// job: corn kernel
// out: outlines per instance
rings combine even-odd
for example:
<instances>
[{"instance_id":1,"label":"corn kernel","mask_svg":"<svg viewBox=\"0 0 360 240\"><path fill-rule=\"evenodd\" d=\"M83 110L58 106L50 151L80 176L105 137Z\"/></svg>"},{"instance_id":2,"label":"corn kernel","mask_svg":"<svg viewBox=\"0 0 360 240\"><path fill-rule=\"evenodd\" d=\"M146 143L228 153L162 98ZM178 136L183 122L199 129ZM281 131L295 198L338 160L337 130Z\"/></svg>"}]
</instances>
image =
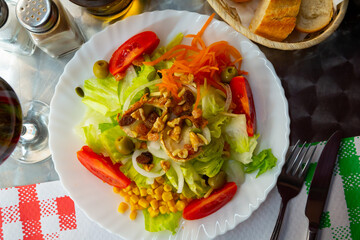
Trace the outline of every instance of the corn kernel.
<instances>
[{"instance_id":1,"label":"corn kernel","mask_svg":"<svg viewBox=\"0 0 360 240\"><path fill-rule=\"evenodd\" d=\"M149 205L149 203L146 199L142 198L138 201L138 204L144 208L147 208Z\"/></svg>"},{"instance_id":2,"label":"corn kernel","mask_svg":"<svg viewBox=\"0 0 360 240\"><path fill-rule=\"evenodd\" d=\"M147 201L149 202L153 200L153 197L151 195L147 195L146 198Z\"/></svg>"},{"instance_id":3,"label":"corn kernel","mask_svg":"<svg viewBox=\"0 0 360 240\"><path fill-rule=\"evenodd\" d=\"M151 206L153 210L156 210L159 206L159 204L157 200L152 200L150 203Z\"/></svg>"},{"instance_id":4,"label":"corn kernel","mask_svg":"<svg viewBox=\"0 0 360 240\"><path fill-rule=\"evenodd\" d=\"M176 205L174 200L171 200L167 202L168 206L171 207L175 207Z\"/></svg>"},{"instance_id":5,"label":"corn kernel","mask_svg":"<svg viewBox=\"0 0 360 240\"><path fill-rule=\"evenodd\" d=\"M158 194L154 195L154 196L156 200L161 200L162 199L162 195L161 194Z\"/></svg>"},{"instance_id":6,"label":"corn kernel","mask_svg":"<svg viewBox=\"0 0 360 240\"><path fill-rule=\"evenodd\" d=\"M119 192L123 190L117 187L113 187L113 192L119 194L117 193L121 193Z\"/></svg>"},{"instance_id":7,"label":"corn kernel","mask_svg":"<svg viewBox=\"0 0 360 240\"><path fill-rule=\"evenodd\" d=\"M127 193L129 195L133 195L133 193L130 189Z\"/></svg>"},{"instance_id":8,"label":"corn kernel","mask_svg":"<svg viewBox=\"0 0 360 240\"><path fill-rule=\"evenodd\" d=\"M119 194L120 196L124 197L128 194L126 192L122 191L120 191Z\"/></svg>"},{"instance_id":9,"label":"corn kernel","mask_svg":"<svg viewBox=\"0 0 360 240\"><path fill-rule=\"evenodd\" d=\"M148 210L151 217L155 217L158 216L159 212L159 210L158 209L154 210L150 210L151 208L148 209Z\"/></svg>"},{"instance_id":10,"label":"corn kernel","mask_svg":"<svg viewBox=\"0 0 360 240\"><path fill-rule=\"evenodd\" d=\"M145 196L147 195L147 190L143 188L141 189L140 190L140 196L144 197Z\"/></svg>"},{"instance_id":11,"label":"corn kernel","mask_svg":"<svg viewBox=\"0 0 360 240\"><path fill-rule=\"evenodd\" d=\"M159 185L155 180L153 184L151 184L151 188L154 189L156 189Z\"/></svg>"},{"instance_id":12,"label":"corn kernel","mask_svg":"<svg viewBox=\"0 0 360 240\"><path fill-rule=\"evenodd\" d=\"M124 195L124 199L126 202L130 202L130 197L131 196L127 195L125 197Z\"/></svg>"},{"instance_id":13,"label":"corn kernel","mask_svg":"<svg viewBox=\"0 0 360 240\"><path fill-rule=\"evenodd\" d=\"M162 206L166 205L168 204L164 201L159 201L159 205Z\"/></svg>"},{"instance_id":14,"label":"corn kernel","mask_svg":"<svg viewBox=\"0 0 360 240\"><path fill-rule=\"evenodd\" d=\"M160 205L159 210L161 213L162 214L163 214L167 213L168 209L168 207L166 206L161 206Z\"/></svg>"},{"instance_id":15,"label":"corn kernel","mask_svg":"<svg viewBox=\"0 0 360 240\"><path fill-rule=\"evenodd\" d=\"M146 191L148 195L153 195L154 193L153 189L152 188L148 188Z\"/></svg>"},{"instance_id":16,"label":"corn kernel","mask_svg":"<svg viewBox=\"0 0 360 240\"><path fill-rule=\"evenodd\" d=\"M130 198L131 202L136 203L140 200L139 199L138 196L134 195L133 194Z\"/></svg>"},{"instance_id":17,"label":"corn kernel","mask_svg":"<svg viewBox=\"0 0 360 240\"><path fill-rule=\"evenodd\" d=\"M127 210L129 206L128 205L127 203L123 202L122 201L119 205L118 210L118 212L123 213Z\"/></svg>"},{"instance_id":18,"label":"corn kernel","mask_svg":"<svg viewBox=\"0 0 360 240\"><path fill-rule=\"evenodd\" d=\"M162 194L162 198L164 201L168 201L173 199L173 197L171 193L172 192L165 192Z\"/></svg>"},{"instance_id":19,"label":"corn kernel","mask_svg":"<svg viewBox=\"0 0 360 240\"><path fill-rule=\"evenodd\" d=\"M186 198L181 192L180 197L181 200L186 199Z\"/></svg>"},{"instance_id":20,"label":"corn kernel","mask_svg":"<svg viewBox=\"0 0 360 240\"><path fill-rule=\"evenodd\" d=\"M132 189L132 192L136 195L140 195L140 192L138 188L136 187Z\"/></svg>"},{"instance_id":21,"label":"corn kernel","mask_svg":"<svg viewBox=\"0 0 360 240\"><path fill-rule=\"evenodd\" d=\"M131 190L131 185L129 185L123 190L127 192Z\"/></svg>"},{"instance_id":22,"label":"corn kernel","mask_svg":"<svg viewBox=\"0 0 360 240\"><path fill-rule=\"evenodd\" d=\"M144 207L138 204L137 205L137 210L143 210L144 208Z\"/></svg>"},{"instance_id":23,"label":"corn kernel","mask_svg":"<svg viewBox=\"0 0 360 240\"><path fill-rule=\"evenodd\" d=\"M180 200L178 202L177 200L176 206L175 206L178 211L183 211L183 210L185 207L185 202Z\"/></svg>"},{"instance_id":24,"label":"corn kernel","mask_svg":"<svg viewBox=\"0 0 360 240\"><path fill-rule=\"evenodd\" d=\"M169 210L174 213L178 211L177 210L175 207L169 207Z\"/></svg>"},{"instance_id":25,"label":"corn kernel","mask_svg":"<svg viewBox=\"0 0 360 240\"><path fill-rule=\"evenodd\" d=\"M135 220L137 216L137 211L131 211L130 215L130 219L133 220Z\"/></svg>"},{"instance_id":26,"label":"corn kernel","mask_svg":"<svg viewBox=\"0 0 360 240\"><path fill-rule=\"evenodd\" d=\"M172 188L170 185L166 184L164 186L164 191L169 192L173 189Z\"/></svg>"},{"instance_id":27,"label":"corn kernel","mask_svg":"<svg viewBox=\"0 0 360 240\"><path fill-rule=\"evenodd\" d=\"M158 184L163 184L165 181L161 176L156 178L155 177L156 182L160 183Z\"/></svg>"},{"instance_id":28,"label":"corn kernel","mask_svg":"<svg viewBox=\"0 0 360 240\"><path fill-rule=\"evenodd\" d=\"M158 195L161 195L163 192L163 186L160 186L154 190L154 193Z\"/></svg>"},{"instance_id":29,"label":"corn kernel","mask_svg":"<svg viewBox=\"0 0 360 240\"><path fill-rule=\"evenodd\" d=\"M132 212L133 211L134 211L138 209L138 205L136 204L131 203L131 208L130 206Z\"/></svg>"}]
</instances>

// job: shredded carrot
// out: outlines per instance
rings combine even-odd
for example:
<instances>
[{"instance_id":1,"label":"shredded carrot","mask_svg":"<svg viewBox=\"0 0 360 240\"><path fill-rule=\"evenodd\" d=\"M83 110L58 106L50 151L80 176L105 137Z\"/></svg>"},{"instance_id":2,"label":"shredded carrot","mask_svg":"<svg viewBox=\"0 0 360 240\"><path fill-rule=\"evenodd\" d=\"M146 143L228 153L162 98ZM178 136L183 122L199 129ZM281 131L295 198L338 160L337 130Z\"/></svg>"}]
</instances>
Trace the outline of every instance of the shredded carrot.
<instances>
[{"instance_id":1,"label":"shredded carrot","mask_svg":"<svg viewBox=\"0 0 360 240\"><path fill-rule=\"evenodd\" d=\"M242 59L240 52L226 41L221 41L215 42L207 46L203 40L202 36L216 14L212 14L205 23L197 34L191 34L184 36L187 38L193 38L190 45L181 44L173 47L160 57L150 62L143 62L147 65L153 66L164 60L174 59L173 65L168 69L159 70L162 75L162 83L156 85L161 89L165 88L176 98L178 98L177 94L183 84L188 84L188 82L184 82L182 75L188 76L191 73L194 77L194 82L196 83L197 93L194 109L197 108L201 98L200 93L200 85L205 83L226 93L226 91L221 83L220 74L222 70L229 66L235 66L239 73L246 73L240 70Z\"/></svg>"}]
</instances>

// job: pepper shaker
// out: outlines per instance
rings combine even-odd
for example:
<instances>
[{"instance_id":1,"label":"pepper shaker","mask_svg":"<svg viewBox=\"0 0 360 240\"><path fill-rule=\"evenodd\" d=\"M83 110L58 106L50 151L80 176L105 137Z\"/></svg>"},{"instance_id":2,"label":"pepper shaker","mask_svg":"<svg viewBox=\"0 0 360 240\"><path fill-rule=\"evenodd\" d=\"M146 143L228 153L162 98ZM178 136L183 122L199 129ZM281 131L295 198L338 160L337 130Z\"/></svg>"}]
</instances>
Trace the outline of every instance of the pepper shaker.
<instances>
[{"instance_id":1,"label":"pepper shaker","mask_svg":"<svg viewBox=\"0 0 360 240\"><path fill-rule=\"evenodd\" d=\"M37 46L52 57L60 57L76 50L84 43L84 38L79 28L75 23L73 18L61 4L59 0L19 0L16 9L17 17L19 21L29 32L32 39Z\"/></svg>"},{"instance_id":2,"label":"pepper shaker","mask_svg":"<svg viewBox=\"0 0 360 240\"><path fill-rule=\"evenodd\" d=\"M32 55L36 47L29 36L28 32L21 26L16 18L15 7L17 2L11 1L0 0L0 48L6 51L20 54L25 55Z\"/></svg>"}]
</instances>

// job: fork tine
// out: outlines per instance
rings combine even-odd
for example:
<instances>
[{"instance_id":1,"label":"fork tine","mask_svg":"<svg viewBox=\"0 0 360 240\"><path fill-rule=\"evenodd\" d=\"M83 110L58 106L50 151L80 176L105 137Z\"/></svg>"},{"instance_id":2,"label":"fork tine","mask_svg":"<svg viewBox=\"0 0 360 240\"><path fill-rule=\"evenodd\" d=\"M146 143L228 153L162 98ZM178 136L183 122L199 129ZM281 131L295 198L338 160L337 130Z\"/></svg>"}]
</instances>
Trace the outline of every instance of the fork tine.
<instances>
[{"instance_id":1,"label":"fork tine","mask_svg":"<svg viewBox=\"0 0 360 240\"><path fill-rule=\"evenodd\" d=\"M300 175L301 177L304 173L306 174L311 162L313 158L314 154L315 153L318 146L317 144L313 149L313 150L310 157L305 164L305 165L301 172L300 171Z\"/></svg>"},{"instance_id":2,"label":"fork tine","mask_svg":"<svg viewBox=\"0 0 360 240\"><path fill-rule=\"evenodd\" d=\"M306 150L305 152L302 156L299 162L298 163L297 167L293 170L292 174L294 175L297 174L297 173L301 166L308 152L311 147L311 146L310 144L307 148L306 146Z\"/></svg>"},{"instance_id":3,"label":"fork tine","mask_svg":"<svg viewBox=\"0 0 360 240\"><path fill-rule=\"evenodd\" d=\"M297 161L299 158L299 157L303 151L304 148L307 142L305 141L300 149L296 155L293 161L292 161L290 166L287 166L287 170L286 171L287 173L292 169L294 165Z\"/></svg>"},{"instance_id":4,"label":"fork tine","mask_svg":"<svg viewBox=\"0 0 360 240\"><path fill-rule=\"evenodd\" d=\"M300 141L300 139L299 139L292 148L290 153L289 154L289 155L286 160L284 168L288 168L287 167L289 163L292 158L293 154L294 156L295 151L299 145Z\"/></svg>"}]
</instances>

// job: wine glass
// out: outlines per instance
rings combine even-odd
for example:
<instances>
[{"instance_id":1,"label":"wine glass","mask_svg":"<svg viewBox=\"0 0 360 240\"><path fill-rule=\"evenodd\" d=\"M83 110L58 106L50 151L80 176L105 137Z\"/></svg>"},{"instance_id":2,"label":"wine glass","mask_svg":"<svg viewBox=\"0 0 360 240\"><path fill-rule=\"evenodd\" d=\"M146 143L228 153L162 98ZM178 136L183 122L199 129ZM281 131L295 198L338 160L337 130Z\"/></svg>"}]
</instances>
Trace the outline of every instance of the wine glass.
<instances>
[{"instance_id":1,"label":"wine glass","mask_svg":"<svg viewBox=\"0 0 360 240\"><path fill-rule=\"evenodd\" d=\"M50 151L48 145L48 130L47 130L49 110L49 106L43 102L35 100L27 103L21 107L20 102L15 92L11 87L4 79L0 77L0 149L0 164L4 162L10 155L15 159L23 163L33 163L45 160L50 158Z\"/></svg>"}]
</instances>

